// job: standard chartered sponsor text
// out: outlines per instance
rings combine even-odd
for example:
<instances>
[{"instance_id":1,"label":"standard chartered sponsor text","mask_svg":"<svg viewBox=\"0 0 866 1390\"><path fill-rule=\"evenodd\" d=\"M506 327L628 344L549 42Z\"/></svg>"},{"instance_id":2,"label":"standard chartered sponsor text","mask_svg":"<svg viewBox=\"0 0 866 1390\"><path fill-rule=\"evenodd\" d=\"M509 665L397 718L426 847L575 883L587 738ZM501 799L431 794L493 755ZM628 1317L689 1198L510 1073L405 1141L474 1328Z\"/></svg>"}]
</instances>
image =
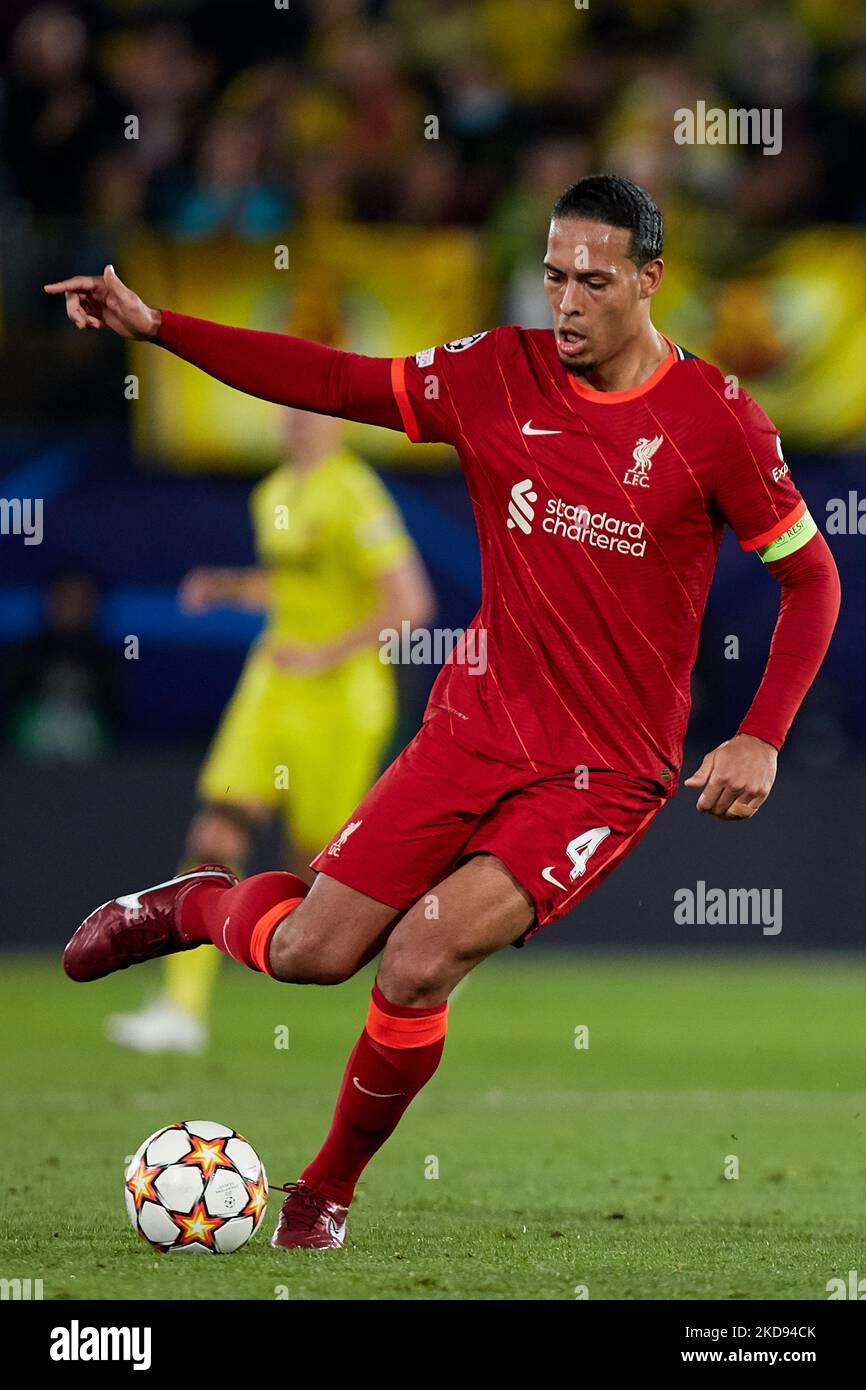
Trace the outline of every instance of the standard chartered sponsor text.
<instances>
[{"instance_id":1,"label":"standard chartered sponsor text","mask_svg":"<svg viewBox=\"0 0 866 1390\"><path fill-rule=\"evenodd\" d=\"M643 522L626 520L612 516L607 511L591 512L585 504L570 504L559 498L552 498L548 501L542 528L547 533L597 548L642 557L647 549Z\"/></svg>"}]
</instances>

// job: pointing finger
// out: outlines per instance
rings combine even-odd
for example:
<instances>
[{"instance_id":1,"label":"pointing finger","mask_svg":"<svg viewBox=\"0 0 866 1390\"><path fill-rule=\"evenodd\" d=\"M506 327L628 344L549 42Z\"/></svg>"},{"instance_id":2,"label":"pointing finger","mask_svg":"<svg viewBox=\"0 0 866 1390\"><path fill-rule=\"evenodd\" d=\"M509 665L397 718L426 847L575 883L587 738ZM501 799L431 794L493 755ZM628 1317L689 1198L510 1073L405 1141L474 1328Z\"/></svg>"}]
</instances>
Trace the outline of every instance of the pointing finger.
<instances>
[{"instance_id":1,"label":"pointing finger","mask_svg":"<svg viewBox=\"0 0 866 1390\"><path fill-rule=\"evenodd\" d=\"M102 277L84 276L77 276L66 280L46 284L42 287L46 293L54 295L64 293L92 292L98 289L102 281Z\"/></svg>"}]
</instances>

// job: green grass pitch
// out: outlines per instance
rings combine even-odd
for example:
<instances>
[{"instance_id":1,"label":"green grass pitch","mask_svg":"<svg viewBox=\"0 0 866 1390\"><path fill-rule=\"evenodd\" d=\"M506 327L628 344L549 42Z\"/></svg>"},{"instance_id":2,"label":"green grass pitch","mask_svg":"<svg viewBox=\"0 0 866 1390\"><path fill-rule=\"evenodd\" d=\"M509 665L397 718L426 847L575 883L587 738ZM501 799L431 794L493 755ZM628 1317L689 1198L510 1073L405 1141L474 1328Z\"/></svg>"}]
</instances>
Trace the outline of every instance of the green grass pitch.
<instances>
[{"instance_id":1,"label":"green grass pitch","mask_svg":"<svg viewBox=\"0 0 866 1390\"><path fill-rule=\"evenodd\" d=\"M364 1019L372 971L336 990L280 986L227 964L220 978L212 1048L202 1060L143 1058L114 1051L101 1035L105 1012L134 1005L158 980L149 966L88 987L65 982L56 960L7 956L0 961L0 1040L3 1058L0 1277L42 1279L45 1299L575 1299L583 1285L593 1299L826 1299L826 1281L866 1267L863 1212L866 1187L866 1014L861 960L781 955L665 957L532 954L507 953L477 970L452 1003L449 1036L441 1069L364 1176L344 1252L276 1252L267 1243L280 1203L276 1192L257 1238L236 1255L220 1258L159 1257L134 1236L123 1207L123 1161L149 1132L174 1120L208 1118L234 1125L259 1148L272 1184L292 1179L323 1138L343 1063ZM739 1160L738 1180L724 1178L729 1155ZM588 1027L589 1047L575 1048L575 1029ZM283 1027L289 1030L288 1050L273 1045Z\"/></svg>"}]
</instances>

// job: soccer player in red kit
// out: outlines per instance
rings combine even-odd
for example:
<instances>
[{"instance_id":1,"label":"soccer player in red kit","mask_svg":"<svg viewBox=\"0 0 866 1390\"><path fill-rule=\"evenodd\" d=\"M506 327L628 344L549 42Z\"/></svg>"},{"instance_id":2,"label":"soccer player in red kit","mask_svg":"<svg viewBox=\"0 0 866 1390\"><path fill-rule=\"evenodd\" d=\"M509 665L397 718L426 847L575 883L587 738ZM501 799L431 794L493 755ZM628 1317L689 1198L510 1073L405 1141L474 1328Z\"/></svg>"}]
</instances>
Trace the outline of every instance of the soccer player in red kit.
<instances>
[{"instance_id":1,"label":"soccer player in red kit","mask_svg":"<svg viewBox=\"0 0 866 1390\"><path fill-rule=\"evenodd\" d=\"M289 873L266 873L240 882L219 866L209 866L100 907L86 919L68 944L63 963L72 979L89 980L152 957L210 942L251 968L293 983L339 984L381 951L367 1022L348 1063L326 1143L289 1191L273 1241L277 1246L341 1246L356 1180L441 1060L450 991L482 959L508 944L521 944L599 885L640 839L677 786L701 619L724 526L762 560L781 585L780 611L761 688L733 736L709 753L685 785L700 789L697 808L727 822L750 818L770 793L784 736L825 654L838 610L839 586L833 559L790 476L777 431L762 410L711 366L670 341L653 326L649 309L663 273L661 214L648 193L618 176L584 178L563 194L553 211L543 269L553 331L502 327L392 360L363 357L286 336L234 329L147 307L108 267L103 277L78 277L46 288L65 295L72 322L154 342L237 388L279 403L404 430L414 442L450 442L459 453L473 505L481 545L483 601L464 642L438 674L420 730L312 865L319 873L311 890Z\"/></svg>"}]
</instances>

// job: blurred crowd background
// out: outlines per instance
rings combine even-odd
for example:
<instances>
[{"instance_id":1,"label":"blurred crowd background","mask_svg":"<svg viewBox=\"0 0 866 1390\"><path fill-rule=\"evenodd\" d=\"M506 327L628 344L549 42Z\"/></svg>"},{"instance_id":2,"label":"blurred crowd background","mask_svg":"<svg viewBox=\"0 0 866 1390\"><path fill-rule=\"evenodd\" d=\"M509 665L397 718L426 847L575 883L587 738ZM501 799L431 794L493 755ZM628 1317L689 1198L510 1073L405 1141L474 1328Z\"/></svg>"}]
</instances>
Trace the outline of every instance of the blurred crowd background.
<instances>
[{"instance_id":1,"label":"blurred crowd background","mask_svg":"<svg viewBox=\"0 0 866 1390\"><path fill-rule=\"evenodd\" d=\"M539 267L550 206L563 188L585 173L611 168L650 188L666 214L668 266L658 323L682 344L736 375L780 425L793 472L817 516L861 486L866 426L866 7L843 0L591 0L584 10L565 0L160 0L43 4L4 0L0 222L0 458L4 498L44 498L43 543L0 536L1 719L10 794L37 842L51 796L25 766L126 766L142 788L142 758L190 804L193 766L230 692L257 622L247 615L182 616L176 586L190 564L245 564L252 556L245 500L254 477L278 459L274 410L213 385L166 356L128 350L109 334L75 334L41 283L110 262L150 301L233 323L288 330L370 352L408 352L500 322L548 325ZM479 581L471 516L454 456L447 449L415 450L383 431L357 430L348 437L381 471L404 513L435 584L441 626L465 625L476 608ZM760 676L778 596L756 563L725 542L695 683L694 747L731 733ZM791 766L823 786L863 758L862 575L856 504L848 534L830 538L844 577L843 619L825 668L791 741ZM784 141L778 156L749 145L676 144L673 113L702 101L708 106L781 109ZM404 699L398 746L412 734L434 671L401 671ZM743 636L741 660L723 659L725 634ZM48 690L55 705L47 725L33 715ZM127 635L141 639L138 659L123 659ZM287 248L288 267L274 267L277 247ZM109 808L117 785L101 783Z\"/></svg>"},{"instance_id":2,"label":"blurred crowd background","mask_svg":"<svg viewBox=\"0 0 866 1390\"><path fill-rule=\"evenodd\" d=\"M93 3L27 5L6 0L2 21L7 46L5 196L9 211L66 237L111 241L142 220L172 237L268 237L312 216L477 227L488 237L496 273L504 279L564 182L595 166L615 167L651 187L665 207L713 232L712 259L744 260L759 239L816 220L863 220L866 204L856 173L866 125L866 20L859 5L805 0L756 6L745 0L606 0L579 10L562 0L299 0L283 7L216 0L97 0ZM749 147L677 147L671 142L670 111L702 99L709 105L784 108L783 152L768 160ZM138 115L139 139L125 139L126 114ZM439 138L427 139L426 114L438 116Z\"/></svg>"},{"instance_id":3,"label":"blurred crowd background","mask_svg":"<svg viewBox=\"0 0 866 1390\"><path fill-rule=\"evenodd\" d=\"M44 269L103 264L144 228L175 244L220 239L291 242L302 229L332 220L422 228L472 228L479 238L485 283L499 321L546 322L537 276L539 234L561 188L588 171L612 167L650 187L667 215L669 253L684 258L676 279L701 284L735 280L795 234L821 224L864 226L866 215L861 156L866 138L866 12L856 3L795 0L758 6L744 0L594 0L582 11L566 0L293 0L284 8L239 0L95 0L91 3L35 5L6 0L0 22L6 47L2 192L7 337L3 363L6 402L69 409L95 346L71 348L52 306L35 303L32 288ZM773 157L749 145L680 145L672 140L673 111L701 101L708 106L782 109L783 150ZM711 329L694 312L682 314L690 327L752 372L778 359L784 326L772 322L772 308L735 285ZM753 340L738 353L728 341L733 327Z\"/></svg>"}]
</instances>

